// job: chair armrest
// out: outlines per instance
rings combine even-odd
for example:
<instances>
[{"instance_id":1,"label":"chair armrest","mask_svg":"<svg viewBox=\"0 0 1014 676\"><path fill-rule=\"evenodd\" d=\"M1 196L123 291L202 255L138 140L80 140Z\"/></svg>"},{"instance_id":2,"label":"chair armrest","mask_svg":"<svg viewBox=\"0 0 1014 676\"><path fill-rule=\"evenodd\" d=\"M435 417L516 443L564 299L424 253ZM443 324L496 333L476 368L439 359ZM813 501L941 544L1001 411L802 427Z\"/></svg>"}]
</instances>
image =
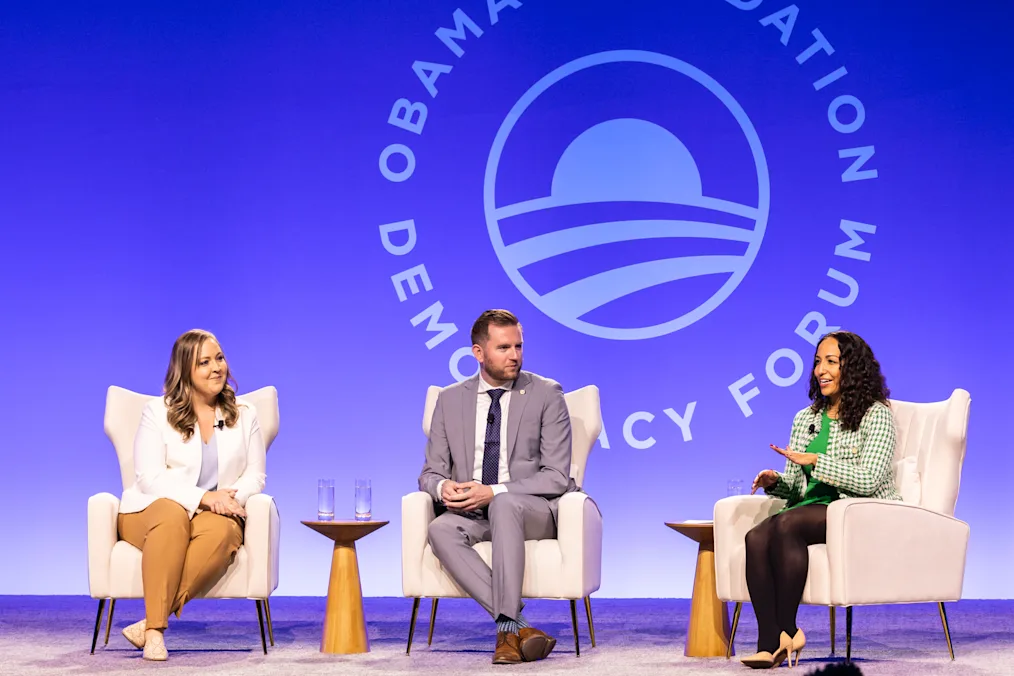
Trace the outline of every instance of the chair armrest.
<instances>
[{"instance_id":1,"label":"chair armrest","mask_svg":"<svg viewBox=\"0 0 1014 676\"><path fill-rule=\"evenodd\" d=\"M266 599L278 587L279 573L280 524L279 514L273 497L263 493L250 495L245 506L247 515L244 533L244 546L249 566L248 597L254 599Z\"/></svg>"},{"instance_id":2,"label":"chair armrest","mask_svg":"<svg viewBox=\"0 0 1014 676\"><path fill-rule=\"evenodd\" d=\"M851 498L832 502L827 511L827 550L830 566L832 603L845 606L871 604L955 601L961 598L965 562L970 529L968 524L957 519L919 506L897 501L860 498Z\"/></svg>"},{"instance_id":3,"label":"chair armrest","mask_svg":"<svg viewBox=\"0 0 1014 676\"><path fill-rule=\"evenodd\" d=\"M110 493L100 493L89 497L87 505L87 521L88 560L89 588L92 598L108 598L111 590L110 571L112 550L118 539L117 520L120 500Z\"/></svg>"},{"instance_id":4,"label":"chair armrest","mask_svg":"<svg viewBox=\"0 0 1014 676\"><path fill-rule=\"evenodd\" d=\"M716 582L718 597L725 600L735 598L735 590L740 589L739 579L745 569L740 559L745 557L745 537L750 530L769 517L779 512L786 504L786 500L761 495L731 496L720 500L715 504L713 517L714 523Z\"/></svg>"},{"instance_id":5,"label":"chair armrest","mask_svg":"<svg viewBox=\"0 0 1014 676\"><path fill-rule=\"evenodd\" d=\"M421 596L423 587L422 574L423 570L423 558L427 544L429 524L435 519L435 502L427 492L418 491L402 496L402 562L403 594L407 597Z\"/></svg>"},{"instance_id":6,"label":"chair armrest","mask_svg":"<svg viewBox=\"0 0 1014 676\"><path fill-rule=\"evenodd\" d=\"M600 588L601 578L602 544L602 516L595 502L584 492L571 492L563 495L558 502L557 527L557 538L561 552L563 573L562 598L578 599L589 595Z\"/></svg>"}]
</instances>

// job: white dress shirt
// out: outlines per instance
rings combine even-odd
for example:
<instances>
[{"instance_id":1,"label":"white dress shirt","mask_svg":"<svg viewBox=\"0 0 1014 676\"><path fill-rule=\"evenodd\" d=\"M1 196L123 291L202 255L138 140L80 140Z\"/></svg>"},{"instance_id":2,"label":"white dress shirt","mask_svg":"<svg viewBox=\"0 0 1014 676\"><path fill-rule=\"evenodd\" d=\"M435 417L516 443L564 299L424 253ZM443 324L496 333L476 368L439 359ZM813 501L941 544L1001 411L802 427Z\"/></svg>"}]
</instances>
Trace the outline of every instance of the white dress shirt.
<instances>
[{"instance_id":1,"label":"white dress shirt","mask_svg":"<svg viewBox=\"0 0 1014 676\"><path fill-rule=\"evenodd\" d=\"M489 384L480 373L477 391L475 457L473 469L473 480L482 484L482 473L484 456L487 420L493 399L486 393L494 389L500 389L504 391L499 400L501 411L500 423L499 466L499 472L498 483L491 486L494 496L507 490L504 483L510 481L510 477L507 456L507 423L511 392L508 387L495 387Z\"/></svg>"},{"instance_id":2,"label":"white dress shirt","mask_svg":"<svg viewBox=\"0 0 1014 676\"><path fill-rule=\"evenodd\" d=\"M494 496L507 491L504 483L510 481L510 476L507 455L507 426L508 414L511 392L508 387L495 387L489 384L480 373L478 380L475 431L475 455L472 478L476 482L481 484L487 422L492 400L487 392L494 389L505 390L499 401L501 410L500 427L500 450L498 483L491 486ZM437 489L438 495L442 495L442 487L446 479L438 482Z\"/></svg>"}]
</instances>

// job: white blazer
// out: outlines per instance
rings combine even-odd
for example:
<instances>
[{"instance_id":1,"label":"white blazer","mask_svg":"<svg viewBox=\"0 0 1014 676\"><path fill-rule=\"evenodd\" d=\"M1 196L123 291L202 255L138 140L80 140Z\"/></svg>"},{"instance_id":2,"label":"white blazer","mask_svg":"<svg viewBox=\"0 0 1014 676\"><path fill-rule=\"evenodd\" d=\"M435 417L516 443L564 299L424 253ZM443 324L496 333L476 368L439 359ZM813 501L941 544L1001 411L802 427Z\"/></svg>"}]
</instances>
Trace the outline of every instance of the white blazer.
<instances>
[{"instance_id":1,"label":"white blazer","mask_svg":"<svg viewBox=\"0 0 1014 676\"><path fill-rule=\"evenodd\" d=\"M135 484L123 491L119 512L123 514L141 512L158 498L172 499L184 507L192 519L206 490L197 487L202 461L202 441L197 425L189 441L184 443L181 434L170 426L163 397L155 397L145 407L134 443ZM237 398L239 417L235 425L212 431L217 441L219 489L236 488L236 501L244 507L249 496L262 492L265 482L266 452L254 405ZM218 420L223 418L220 410L215 413Z\"/></svg>"}]
</instances>

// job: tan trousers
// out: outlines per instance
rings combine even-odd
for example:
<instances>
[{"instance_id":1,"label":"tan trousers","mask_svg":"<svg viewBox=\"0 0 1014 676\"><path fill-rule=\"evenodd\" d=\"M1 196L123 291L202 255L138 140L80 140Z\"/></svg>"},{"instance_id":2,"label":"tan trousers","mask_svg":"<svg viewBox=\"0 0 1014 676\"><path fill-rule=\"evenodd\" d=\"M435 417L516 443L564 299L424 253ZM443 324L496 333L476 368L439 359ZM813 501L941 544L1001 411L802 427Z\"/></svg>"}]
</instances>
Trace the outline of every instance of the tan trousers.
<instances>
[{"instance_id":1,"label":"tan trousers","mask_svg":"<svg viewBox=\"0 0 1014 676\"><path fill-rule=\"evenodd\" d=\"M243 540L242 521L237 517L219 515L209 511L202 511L190 519L186 510L174 501L162 498L157 500L141 512L118 515L119 537L142 551L142 573L147 629L166 629L169 614L175 612L178 617L185 602L209 590L226 572Z\"/></svg>"}]
</instances>

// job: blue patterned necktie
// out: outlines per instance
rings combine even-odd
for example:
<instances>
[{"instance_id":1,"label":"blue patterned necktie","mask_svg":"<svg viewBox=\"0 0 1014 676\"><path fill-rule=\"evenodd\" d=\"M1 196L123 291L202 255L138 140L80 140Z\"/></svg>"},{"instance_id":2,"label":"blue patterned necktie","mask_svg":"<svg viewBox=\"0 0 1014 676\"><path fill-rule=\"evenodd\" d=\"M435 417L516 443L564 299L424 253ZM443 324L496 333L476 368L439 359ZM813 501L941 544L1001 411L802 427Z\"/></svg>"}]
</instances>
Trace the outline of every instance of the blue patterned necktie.
<instances>
[{"instance_id":1,"label":"blue patterned necktie","mask_svg":"<svg viewBox=\"0 0 1014 676\"><path fill-rule=\"evenodd\" d=\"M502 389L487 390L491 400L485 435L484 450L482 469L482 483L486 485L494 485L499 483L500 445L501 411L500 398L506 391Z\"/></svg>"}]
</instances>

